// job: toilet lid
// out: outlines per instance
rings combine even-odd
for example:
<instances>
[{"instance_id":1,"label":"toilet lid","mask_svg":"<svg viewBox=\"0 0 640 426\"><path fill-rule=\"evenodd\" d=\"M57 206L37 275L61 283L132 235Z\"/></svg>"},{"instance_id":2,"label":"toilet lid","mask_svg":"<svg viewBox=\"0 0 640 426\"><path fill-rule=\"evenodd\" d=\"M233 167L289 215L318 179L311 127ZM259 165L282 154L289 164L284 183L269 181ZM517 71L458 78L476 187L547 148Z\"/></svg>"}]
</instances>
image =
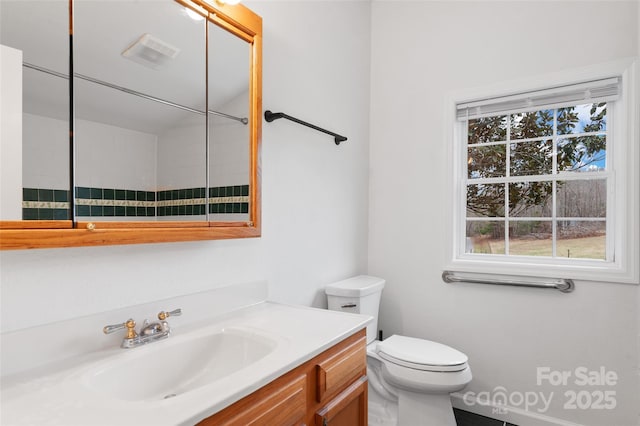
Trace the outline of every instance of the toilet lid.
<instances>
[{"instance_id":1,"label":"toilet lid","mask_svg":"<svg viewBox=\"0 0 640 426\"><path fill-rule=\"evenodd\" d=\"M378 355L382 358L390 362L403 366L420 370L443 372L464 370L467 366L468 357L463 353L443 344L422 339L393 335L383 341L378 343L377 348Z\"/></svg>"}]
</instances>

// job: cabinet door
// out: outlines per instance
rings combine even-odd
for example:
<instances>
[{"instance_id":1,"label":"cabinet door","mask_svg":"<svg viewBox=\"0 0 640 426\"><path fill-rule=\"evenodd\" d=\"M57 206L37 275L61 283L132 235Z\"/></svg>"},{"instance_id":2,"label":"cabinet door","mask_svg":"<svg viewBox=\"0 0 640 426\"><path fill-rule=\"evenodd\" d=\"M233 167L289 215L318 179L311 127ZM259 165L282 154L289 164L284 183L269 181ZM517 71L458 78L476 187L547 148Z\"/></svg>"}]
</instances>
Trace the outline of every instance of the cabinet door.
<instances>
[{"instance_id":1,"label":"cabinet door","mask_svg":"<svg viewBox=\"0 0 640 426\"><path fill-rule=\"evenodd\" d=\"M367 416L367 376L362 376L352 384L330 401L322 408L315 413L315 426L366 426L368 421Z\"/></svg>"}]
</instances>

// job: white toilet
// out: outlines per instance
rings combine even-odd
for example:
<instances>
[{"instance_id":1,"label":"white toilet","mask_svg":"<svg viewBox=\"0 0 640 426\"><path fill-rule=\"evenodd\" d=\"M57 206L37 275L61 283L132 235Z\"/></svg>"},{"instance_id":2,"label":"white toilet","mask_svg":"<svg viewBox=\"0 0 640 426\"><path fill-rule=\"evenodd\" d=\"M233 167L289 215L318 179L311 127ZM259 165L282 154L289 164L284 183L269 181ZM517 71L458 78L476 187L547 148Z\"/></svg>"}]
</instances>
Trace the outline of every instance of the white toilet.
<instances>
[{"instance_id":1,"label":"white toilet","mask_svg":"<svg viewBox=\"0 0 640 426\"><path fill-rule=\"evenodd\" d=\"M462 389L471 381L472 376L466 355L446 345L422 339L393 335L382 341L376 340L379 302L385 279L362 275L328 285L325 290L328 298L328 308L333 310L371 315L375 318L367 327L367 366L369 383L368 396L369 409L368 414L370 425L427 426L456 426L449 394Z\"/></svg>"}]
</instances>

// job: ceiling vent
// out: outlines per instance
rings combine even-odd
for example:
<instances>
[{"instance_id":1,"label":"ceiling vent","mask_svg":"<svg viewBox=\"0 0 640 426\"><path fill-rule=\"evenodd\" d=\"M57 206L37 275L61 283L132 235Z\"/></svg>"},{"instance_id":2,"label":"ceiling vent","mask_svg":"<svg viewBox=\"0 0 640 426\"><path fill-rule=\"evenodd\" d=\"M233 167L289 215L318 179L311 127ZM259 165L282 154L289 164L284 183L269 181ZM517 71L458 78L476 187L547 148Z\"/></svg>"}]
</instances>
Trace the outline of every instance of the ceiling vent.
<instances>
[{"instance_id":1,"label":"ceiling vent","mask_svg":"<svg viewBox=\"0 0 640 426\"><path fill-rule=\"evenodd\" d=\"M150 68L158 70L164 67L179 54L181 50L147 33L145 33L135 42L122 52L122 56Z\"/></svg>"}]
</instances>

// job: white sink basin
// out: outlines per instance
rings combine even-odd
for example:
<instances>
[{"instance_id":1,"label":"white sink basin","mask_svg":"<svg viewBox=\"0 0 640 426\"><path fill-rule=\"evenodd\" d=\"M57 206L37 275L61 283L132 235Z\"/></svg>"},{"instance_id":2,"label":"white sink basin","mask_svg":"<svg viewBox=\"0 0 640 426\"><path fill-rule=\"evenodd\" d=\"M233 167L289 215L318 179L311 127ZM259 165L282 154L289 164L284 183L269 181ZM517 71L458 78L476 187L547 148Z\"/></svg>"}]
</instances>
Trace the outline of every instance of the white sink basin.
<instances>
[{"instance_id":1,"label":"white sink basin","mask_svg":"<svg viewBox=\"0 0 640 426\"><path fill-rule=\"evenodd\" d=\"M276 346L276 342L269 338L239 329L226 329L215 333L184 340L170 337L166 340L149 344L139 348L129 349L115 360L105 362L90 371L85 377L85 383L89 388L105 393L114 398L132 401L165 399L181 395L234 373L254 363L272 352Z\"/></svg>"}]
</instances>

